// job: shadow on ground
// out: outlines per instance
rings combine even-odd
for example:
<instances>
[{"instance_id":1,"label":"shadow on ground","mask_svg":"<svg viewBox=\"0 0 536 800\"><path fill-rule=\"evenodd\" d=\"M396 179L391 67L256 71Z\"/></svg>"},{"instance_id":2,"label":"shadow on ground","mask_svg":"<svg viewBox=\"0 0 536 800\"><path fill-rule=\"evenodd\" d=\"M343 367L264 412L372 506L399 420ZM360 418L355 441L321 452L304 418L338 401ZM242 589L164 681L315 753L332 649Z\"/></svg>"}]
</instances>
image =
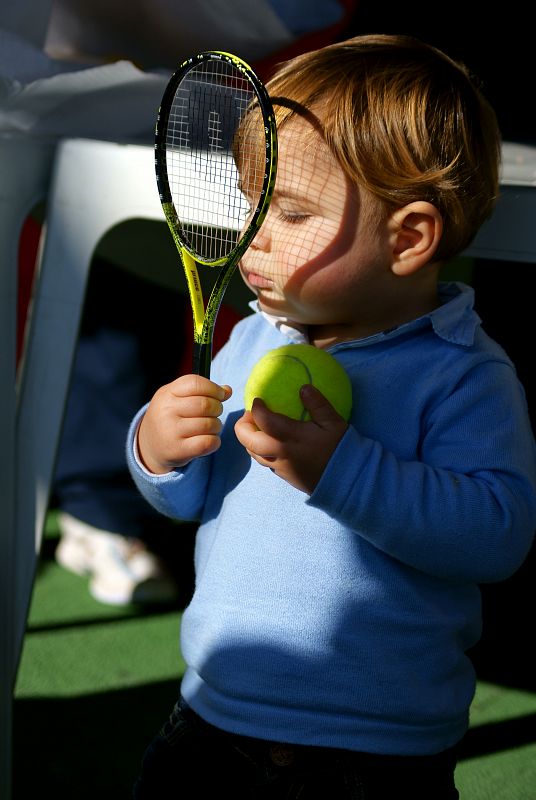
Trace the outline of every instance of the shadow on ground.
<instances>
[{"instance_id":1,"label":"shadow on ground","mask_svg":"<svg viewBox=\"0 0 536 800\"><path fill-rule=\"evenodd\" d=\"M57 800L93 800L97 797L103 800L130 800L132 787L144 749L170 713L178 693L178 682L169 681L125 690L65 699L58 698L20 699L15 702L14 715L14 731L13 800L26 800L31 797L50 796Z\"/></svg>"}]
</instances>

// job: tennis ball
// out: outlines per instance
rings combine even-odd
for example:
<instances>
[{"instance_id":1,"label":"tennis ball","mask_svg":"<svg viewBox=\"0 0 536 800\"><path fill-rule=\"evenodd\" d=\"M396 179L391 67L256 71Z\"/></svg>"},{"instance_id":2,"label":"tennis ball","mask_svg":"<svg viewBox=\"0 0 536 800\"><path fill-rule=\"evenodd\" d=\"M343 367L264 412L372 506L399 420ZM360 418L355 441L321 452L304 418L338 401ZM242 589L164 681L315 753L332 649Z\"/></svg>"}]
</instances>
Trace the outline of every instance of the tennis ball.
<instances>
[{"instance_id":1,"label":"tennis ball","mask_svg":"<svg viewBox=\"0 0 536 800\"><path fill-rule=\"evenodd\" d=\"M246 384L244 398L246 410L250 410L255 397L261 398L270 410L280 413L297 420L310 420L310 415L302 404L299 391L304 384L312 384L324 395L343 418L349 420L352 406L352 390L349 377L337 360L326 351L307 344L294 344L280 347L268 352L253 368Z\"/></svg>"}]
</instances>

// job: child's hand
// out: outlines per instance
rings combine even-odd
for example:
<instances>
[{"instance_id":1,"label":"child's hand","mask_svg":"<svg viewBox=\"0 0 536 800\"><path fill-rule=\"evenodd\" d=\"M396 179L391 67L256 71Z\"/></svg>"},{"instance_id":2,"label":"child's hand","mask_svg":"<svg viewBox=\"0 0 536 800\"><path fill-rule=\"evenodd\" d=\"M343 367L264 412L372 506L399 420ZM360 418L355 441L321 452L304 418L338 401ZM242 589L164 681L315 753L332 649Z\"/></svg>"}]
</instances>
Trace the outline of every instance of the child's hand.
<instances>
[{"instance_id":1,"label":"child's hand","mask_svg":"<svg viewBox=\"0 0 536 800\"><path fill-rule=\"evenodd\" d=\"M302 402L311 415L311 421L303 422L294 420L286 416L271 412L259 398L254 401L251 411L245 412L235 425L235 432L238 439L248 452L259 464L271 468L276 474L301 491L312 494L330 458L347 429L348 424L335 410L322 394L312 386L306 386L301 389Z\"/></svg>"},{"instance_id":2,"label":"child's hand","mask_svg":"<svg viewBox=\"0 0 536 800\"><path fill-rule=\"evenodd\" d=\"M148 470L156 474L163 474L177 467L183 466L193 459L216 451L220 445L221 422L219 418L223 409L222 402L231 397L232 389L228 386L221 386L199 375L184 375L159 389L153 397L141 422L138 433L138 450L141 461Z\"/></svg>"}]
</instances>

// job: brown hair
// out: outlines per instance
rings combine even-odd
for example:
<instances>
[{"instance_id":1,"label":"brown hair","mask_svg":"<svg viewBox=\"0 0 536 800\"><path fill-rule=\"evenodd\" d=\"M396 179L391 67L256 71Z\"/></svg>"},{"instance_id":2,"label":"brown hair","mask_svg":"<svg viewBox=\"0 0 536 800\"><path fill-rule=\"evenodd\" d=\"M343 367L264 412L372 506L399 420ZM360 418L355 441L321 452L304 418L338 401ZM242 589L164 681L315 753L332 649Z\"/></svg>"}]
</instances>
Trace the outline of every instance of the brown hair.
<instances>
[{"instance_id":1,"label":"brown hair","mask_svg":"<svg viewBox=\"0 0 536 800\"><path fill-rule=\"evenodd\" d=\"M440 211L445 225L436 260L445 260L458 254L466 248L492 210L497 197L500 156L500 136L494 111L485 99L465 67L432 46L406 36L392 35L364 35L301 55L283 65L268 84L268 89L275 102L279 127L296 112L296 104L314 112L322 124L325 141L349 178L381 200L388 212L417 200L428 200Z\"/></svg>"}]
</instances>

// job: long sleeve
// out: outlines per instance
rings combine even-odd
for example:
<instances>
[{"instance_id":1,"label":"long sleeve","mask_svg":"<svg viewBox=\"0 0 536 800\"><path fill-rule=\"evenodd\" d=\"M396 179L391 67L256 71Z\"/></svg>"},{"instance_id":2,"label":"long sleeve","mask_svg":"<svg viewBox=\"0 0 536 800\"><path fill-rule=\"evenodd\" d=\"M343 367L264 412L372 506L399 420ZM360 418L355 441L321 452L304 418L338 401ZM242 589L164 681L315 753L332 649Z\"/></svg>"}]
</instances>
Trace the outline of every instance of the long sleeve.
<instances>
[{"instance_id":1,"label":"long sleeve","mask_svg":"<svg viewBox=\"0 0 536 800\"><path fill-rule=\"evenodd\" d=\"M407 460L377 440L362 436L355 427L350 428L309 502L354 530L384 552L414 568L449 580L485 582L505 579L519 567L530 548L536 526L534 444L527 421L522 393L512 378L510 366L494 364L492 368L482 366L476 369L430 414L418 453Z\"/></svg>"}]
</instances>

